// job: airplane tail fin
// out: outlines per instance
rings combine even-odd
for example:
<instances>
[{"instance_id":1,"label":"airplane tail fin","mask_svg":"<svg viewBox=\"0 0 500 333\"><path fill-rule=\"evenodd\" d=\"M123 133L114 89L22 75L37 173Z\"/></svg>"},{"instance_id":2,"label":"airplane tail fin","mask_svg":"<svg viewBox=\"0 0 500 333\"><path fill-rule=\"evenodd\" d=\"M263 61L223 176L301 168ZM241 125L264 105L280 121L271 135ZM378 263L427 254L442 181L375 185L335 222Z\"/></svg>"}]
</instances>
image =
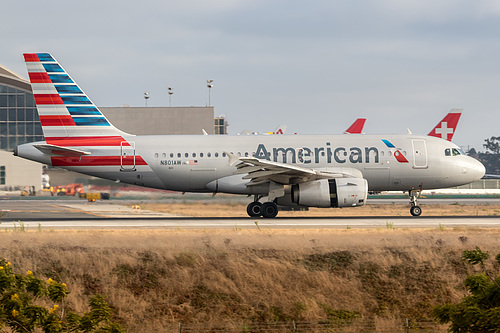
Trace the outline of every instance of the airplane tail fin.
<instances>
[{"instance_id":1,"label":"airplane tail fin","mask_svg":"<svg viewBox=\"0 0 500 333\"><path fill-rule=\"evenodd\" d=\"M428 136L432 136L440 138L451 141L455 133L461 114L462 109L452 109L450 113L449 113L429 132Z\"/></svg>"},{"instance_id":2,"label":"airplane tail fin","mask_svg":"<svg viewBox=\"0 0 500 333\"><path fill-rule=\"evenodd\" d=\"M366 120L365 118L359 118L343 133L346 134L361 134Z\"/></svg>"},{"instance_id":3,"label":"airplane tail fin","mask_svg":"<svg viewBox=\"0 0 500 333\"><path fill-rule=\"evenodd\" d=\"M287 125L279 125L273 132L273 134L285 134L287 127Z\"/></svg>"},{"instance_id":4,"label":"airplane tail fin","mask_svg":"<svg viewBox=\"0 0 500 333\"><path fill-rule=\"evenodd\" d=\"M114 146L123 141L123 135L130 135L121 131L112 125L69 75L49 53L26 53L24 56L43 132L47 143L62 146L77 146L84 142L93 141L98 145Z\"/></svg>"}]
</instances>

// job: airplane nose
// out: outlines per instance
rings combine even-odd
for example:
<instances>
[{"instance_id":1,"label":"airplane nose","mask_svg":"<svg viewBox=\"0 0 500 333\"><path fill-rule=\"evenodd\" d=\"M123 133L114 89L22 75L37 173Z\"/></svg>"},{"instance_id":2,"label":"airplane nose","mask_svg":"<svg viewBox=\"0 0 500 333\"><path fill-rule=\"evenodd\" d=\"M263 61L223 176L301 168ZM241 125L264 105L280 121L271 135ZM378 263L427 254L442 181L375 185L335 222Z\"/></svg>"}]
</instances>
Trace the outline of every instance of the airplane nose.
<instances>
[{"instance_id":1,"label":"airplane nose","mask_svg":"<svg viewBox=\"0 0 500 333\"><path fill-rule=\"evenodd\" d=\"M484 165L480 162L477 160L473 159L473 163L469 166L470 174L472 175L473 179L473 181L481 179L485 174L486 171Z\"/></svg>"}]
</instances>

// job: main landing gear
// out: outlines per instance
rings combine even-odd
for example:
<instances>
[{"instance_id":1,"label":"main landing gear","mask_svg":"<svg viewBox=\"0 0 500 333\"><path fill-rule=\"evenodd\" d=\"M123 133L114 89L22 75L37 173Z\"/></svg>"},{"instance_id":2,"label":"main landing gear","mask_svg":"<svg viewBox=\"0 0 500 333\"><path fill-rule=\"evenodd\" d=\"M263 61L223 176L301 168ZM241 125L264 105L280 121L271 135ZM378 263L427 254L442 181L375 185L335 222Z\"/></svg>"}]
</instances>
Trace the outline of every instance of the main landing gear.
<instances>
[{"instance_id":1,"label":"main landing gear","mask_svg":"<svg viewBox=\"0 0 500 333\"><path fill-rule=\"evenodd\" d=\"M410 201L411 206L410 211L411 215L417 217L415 216L420 216L422 212L422 209L418 206L417 201L418 197L420 196L421 190L421 189L417 190L411 190L409 191Z\"/></svg>"},{"instance_id":2,"label":"main landing gear","mask_svg":"<svg viewBox=\"0 0 500 333\"><path fill-rule=\"evenodd\" d=\"M277 205L273 202L267 202L263 203L263 204L258 201L260 198L256 196L255 201L251 202L247 207L247 212L250 217L259 217L261 216L265 218L272 218L276 217L278 213L278 209Z\"/></svg>"}]
</instances>

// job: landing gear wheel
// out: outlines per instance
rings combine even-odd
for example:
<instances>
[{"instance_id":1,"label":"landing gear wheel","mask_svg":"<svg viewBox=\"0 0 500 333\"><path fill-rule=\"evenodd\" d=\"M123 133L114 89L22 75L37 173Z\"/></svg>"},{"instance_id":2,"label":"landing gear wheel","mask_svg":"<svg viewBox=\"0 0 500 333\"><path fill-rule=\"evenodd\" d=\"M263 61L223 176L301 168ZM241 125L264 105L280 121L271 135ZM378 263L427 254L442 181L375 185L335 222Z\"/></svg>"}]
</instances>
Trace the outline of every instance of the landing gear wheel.
<instances>
[{"instance_id":1,"label":"landing gear wheel","mask_svg":"<svg viewBox=\"0 0 500 333\"><path fill-rule=\"evenodd\" d=\"M411 215L416 216L420 216L422 212L422 209L418 206L412 206L410 209L410 211Z\"/></svg>"},{"instance_id":2,"label":"landing gear wheel","mask_svg":"<svg viewBox=\"0 0 500 333\"><path fill-rule=\"evenodd\" d=\"M262 206L262 205L260 202L256 201L252 202L247 206L247 214L251 217L257 217L261 216Z\"/></svg>"},{"instance_id":3,"label":"landing gear wheel","mask_svg":"<svg viewBox=\"0 0 500 333\"><path fill-rule=\"evenodd\" d=\"M267 202L263 204L262 205L262 210L261 208L262 217L267 218L272 218L276 217L278 213L278 209L276 204L272 202Z\"/></svg>"},{"instance_id":4,"label":"landing gear wheel","mask_svg":"<svg viewBox=\"0 0 500 333\"><path fill-rule=\"evenodd\" d=\"M411 206L410 211L411 215L416 217L421 215L422 211L422 210L418 205L418 198L420 195L423 187L423 183L422 183L417 190L410 190L409 192L410 200L410 204Z\"/></svg>"}]
</instances>

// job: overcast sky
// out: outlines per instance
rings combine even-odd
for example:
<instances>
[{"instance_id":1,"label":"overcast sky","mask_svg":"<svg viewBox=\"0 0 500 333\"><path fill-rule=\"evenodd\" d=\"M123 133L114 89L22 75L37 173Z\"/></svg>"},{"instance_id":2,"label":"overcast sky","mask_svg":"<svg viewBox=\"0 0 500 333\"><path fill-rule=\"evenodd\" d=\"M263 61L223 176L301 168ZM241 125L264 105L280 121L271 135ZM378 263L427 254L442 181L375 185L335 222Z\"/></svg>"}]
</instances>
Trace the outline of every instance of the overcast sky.
<instances>
[{"instance_id":1,"label":"overcast sky","mask_svg":"<svg viewBox=\"0 0 500 333\"><path fill-rule=\"evenodd\" d=\"M407 127L415 134L427 134L452 107L465 109L454 140L460 146L481 148L485 138L500 135L500 1L401 0L343 1L248 0L116 1L96 0L22 1L3 2L0 14L1 64L27 78L22 52L49 52L56 58L98 106L144 106L144 91L150 92L149 106L168 106L167 86L174 87L172 106L205 106L208 102L207 78L215 80L211 98L216 115L225 114L231 135L243 130L270 131L280 124L288 124L288 131L306 134L340 134L358 117L366 117L365 134L405 133Z\"/></svg>"}]
</instances>

